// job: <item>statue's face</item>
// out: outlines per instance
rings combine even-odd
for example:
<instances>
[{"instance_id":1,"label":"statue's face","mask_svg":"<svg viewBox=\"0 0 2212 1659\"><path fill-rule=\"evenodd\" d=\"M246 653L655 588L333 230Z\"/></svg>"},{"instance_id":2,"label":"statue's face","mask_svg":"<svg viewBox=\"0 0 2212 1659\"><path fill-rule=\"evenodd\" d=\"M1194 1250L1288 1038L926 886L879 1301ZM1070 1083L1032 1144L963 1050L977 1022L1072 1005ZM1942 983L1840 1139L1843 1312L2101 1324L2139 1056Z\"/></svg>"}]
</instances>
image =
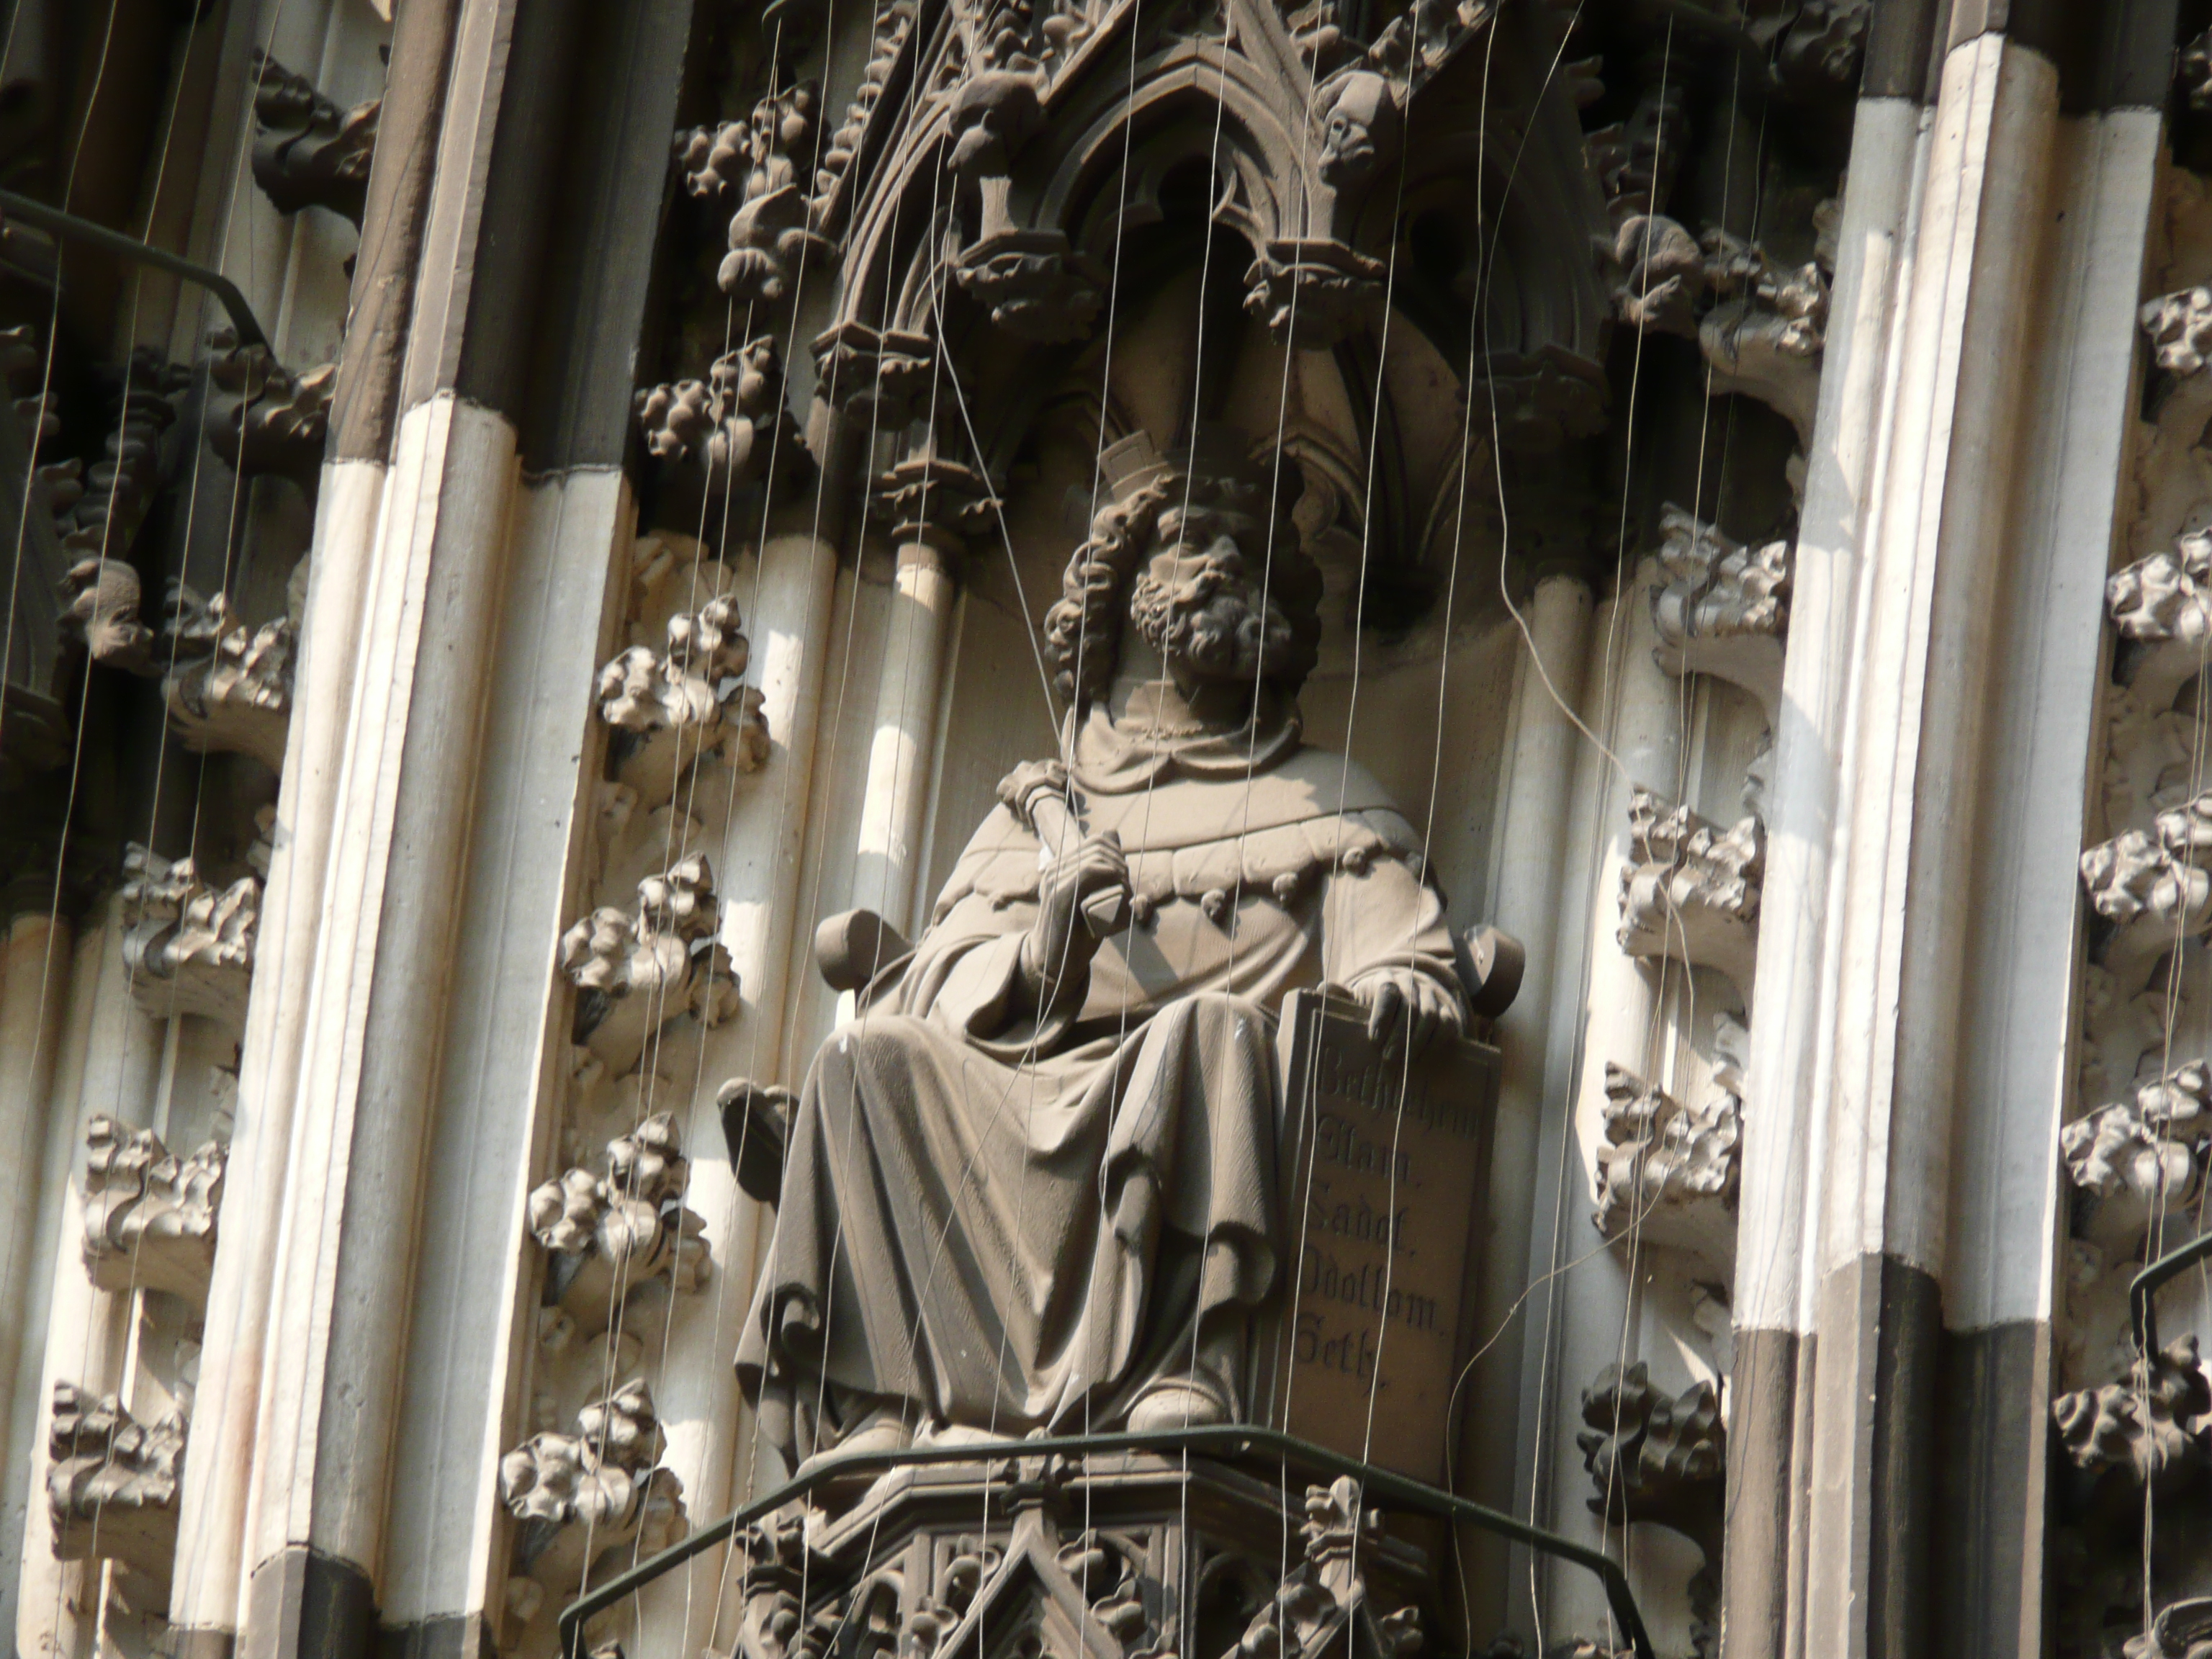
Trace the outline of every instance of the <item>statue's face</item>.
<instances>
[{"instance_id":1,"label":"statue's face","mask_svg":"<svg viewBox=\"0 0 2212 1659\"><path fill-rule=\"evenodd\" d=\"M1148 566L1133 586L1130 617L1142 636L1159 652L1171 676L1181 683L1237 682L1287 671L1294 645L1292 627L1273 594L1265 592L1263 560L1246 558L1244 549L1264 546L1266 528L1244 514L1196 505L1187 510L1172 508L1162 515Z\"/></svg>"}]
</instances>

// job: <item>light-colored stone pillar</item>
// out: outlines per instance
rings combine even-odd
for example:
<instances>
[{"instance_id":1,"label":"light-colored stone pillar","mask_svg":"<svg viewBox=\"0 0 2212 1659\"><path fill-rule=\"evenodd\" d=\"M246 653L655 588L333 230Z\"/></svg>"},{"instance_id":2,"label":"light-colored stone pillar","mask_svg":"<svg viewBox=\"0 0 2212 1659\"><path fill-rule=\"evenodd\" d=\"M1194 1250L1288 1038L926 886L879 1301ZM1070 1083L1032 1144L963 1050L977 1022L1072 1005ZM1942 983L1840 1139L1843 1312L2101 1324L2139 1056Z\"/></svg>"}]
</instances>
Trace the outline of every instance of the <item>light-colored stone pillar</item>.
<instances>
[{"instance_id":1,"label":"light-colored stone pillar","mask_svg":"<svg viewBox=\"0 0 2212 1659\"><path fill-rule=\"evenodd\" d=\"M896 550L891 611L877 689L875 717L858 831L851 905L876 911L902 932L911 933L919 861L925 841L940 704L957 596L953 562L958 554L951 537L902 536Z\"/></svg>"},{"instance_id":2,"label":"light-colored stone pillar","mask_svg":"<svg viewBox=\"0 0 2212 1659\"><path fill-rule=\"evenodd\" d=\"M1603 1145L1604 1068L1609 1060L1661 1076L1650 1056L1663 1034L1656 973L1620 949L1618 896L1630 854L1629 799L1639 785L1674 799L1681 793L1681 686L1656 664L1650 589L1660 575L1652 561L1638 565L1626 592L1601 609L1589 628L1589 665L1583 679L1583 720L1612 753L1584 741L1577 757L1566 880L1562 884L1546 1071L1550 1101L1538 1145L1528 1275L1556 1274L1528 1298L1521 1389L1541 1426L1523 1448L1518 1487L1535 1522L1602 1548L1604 1530L1584 1501L1591 1487L1576 1443L1580 1391L1606 1366L1638 1355L1630 1321L1632 1288L1620 1258L1603 1247L1590 1221L1596 1152ZM1588 1634L1607 1628L1602 1589L1591 1574L1547 1562L1540 1571L1545 1630Z\"/></svg>"},{"instance_id":3,"label":"light-colored stone pillar","mask_svg":"<svg viewBox=\"0 0 2212 1659\"><path fill-rule=\"evenodd\" d=\"M11 1150L0 1166L0 1258L10 1267L0 1291L0 1423L8 1429L7 1490L12 1504L26 1484L37 1450L29 1443L38 1408L35 1387L43 1362L44 1297L35 1271L17 1271L32 1264L46 1192L46 1147L50 1092L60 1050L72 979L71 925L50 908L50 891L13 915L0 942L0 1146Z\"/></svg>"},{"instance_id":4,"label":"light-colored stone pillar","mask_svg":"<svg viewBox=\"0 0 2212 1659\"><path fill-rule=\"evenodd\" d=\"M729 1163L715 1096L726 1076L767 1079L782 1045L782 1025L795 937L813 921L801 915L798 874L806 830L835 604L838 559L833 546L806 534L771 537L762 550L757 592L747 616L772 748L763 769L745 781L715 862L724 905L722 936L743 993L740 1018L709 1035L704 1079L690 1103L683 1141L692 1166L686 1201L702 1218L716 1270L711 1281L675 1311L653 1386L669 1446L662 1462L681 1479L695 1525L728 1511L757 1485L752 1419L739 1394L732 1358L750 1301L753 1275L774 1213L739 1192ZM708 1645L726 1577L723 1552L709 1551L648 1592L642 1613L641 1654L681 1659Z\"/></svg>"},{"instance_id":5,"label":"light-colored stone pillar","mask_svg":"<svg viewBox=\"0 0 2212 1659\"><path fill-rule=\"evenodd\" d=\"M386 467L358 459L325 466L318 505L318 525L271 858L257 939L253 988L240 1052L238 1104L226 1185L224 1239L210 1290L197 1406L181 1481L179 1541L170 1612L178 1628L225 1636L234 1629L260 1376L280 1239L280 1219L316 946L324 916L324 878L334 830L345 737L350 711L361 599L375 547Z\"/></svg>"},{"instance_id":6,"label":"light-colored stone pillar","mask_svg":"<svg viewBox=\"0 0 2212 1659\"><path fill-rule=\"evenodd\" d=\"M79 1650L82 1647L80 1610L64 1606L65 1570L53 1559L46 1535L44 1404L47 1374L68 1346L48 1335L67 1316L58 1305L70 1287L68 1273L83 1277L75 1246L62 1240L70 1151L67 1132L80 1099L150 1100L160 1040L143 1041L145 1023L131 1004L121 969L118 927L108 921L95 922L66 964L58 961L44 988L57 1041L50 1080L33 1122L13 1124L25 1132L2 1180L11 1183L8 1224L22 1229L17 1252L9 1258L7 1291L25 1337L15 1357L0 1512L0 1612L24 1656ZM75 1345L105 1363L98 1346L115 1334L104 1326ZM10 1045L22 1035L0 1000L0 1044ZM1 1045L0 1061L14 1074L28 1054ZM19 1012L35 1014L40 989L34 984ZM11 974L0 983L0 1000L14 994Z\"/></svg>"},{"instance_id":7,"label":"light-colored stone pillar","mask_svg":"<svg viewBox=\"0 0 2212 1659\"><path fill-rule=\"evenodd\" d=\"M41 1237L36 1257L18 1263L26 1282L36 1279L43 1290L43 1360L38 1370L21 1503L21 1591L15 1625L18 1653L60 1656L86 1653L98 1602L87 1581L97 1582L97 1565L56 1561L43 1486L46 1433L53 1382L64 1380L101 1394L120 1386L131 1297L95 1288L83 1263L82 1187L85 1162L85 1126L102 1114L135 1129L153 1127L163 1068L167 1024L149 1019L135 1003L121 947L124 931L111 899L104 902L81 943L63 1065L76 1076L57 1075L52 1097L56 1103L42 1152L49 1189L39 1208Z\"/></svg>"},{"instance_id":8,"label":"light-colored stone pillar","mask_svg":"<svg viewBox=\"0 0 2212 1659\"><path fill-rule=\"evenodd\" d=\"M364 604L314 957L257 1428L241 1640L250 1651L286 1653L323 1638L298 1623L328 1614L343 1630L374 1602L407 1338L422 1164L451 1000L455 937L481 755L495 616L507 551L509 506L517 477L514 428L501 416L441 392L404 415Z\"/></svg>"},{"instance_id":9,"label":"light-colored stone pillar","mask_svg":"<svg viewBox=\"0 0 2212 1659\"><path fill-rule=\"evenodd\" d=\"M1934 1590L1936 1382L1966 961L1981 805L1996 596L2008 592L2029 296L2044 235L2058 78L2049 58L1988 33L1954 45L1942 62L1911 279L1904 295L1891 404L1861 538L1867 577L1851 707L1842 738L1838 851L1827 905L1838 927L1833 994L1814 1094L1814 1164L1805 1187L1820 1230L1808 1278L1816 1308L1803 1619L1793 1636L1812 1655L1914 1646Z\"/></svg>"},{"instance_id":10,"label":"light-colored stone pillar","mask_svg":"<svg viewBox=\"0 0 2212 1659\"><path fill-rule=\"evenodd\" d=\"M1830 981L1831 860L1842 778L1839 751L1853 685L1864 558L1860 543L1870 477L1893 399L1899 290L1909 283L1917 248L1917 200L1926 160L1926 112L1909 97L1879 97L1860 102L1841 224L1820 391L1795 557L1790 628L1767 795L1767 864L1760 904L1756 1006L1750 1022L1735 1278L1723 1639L1729 1659L1782 1653L1790 1580L1802 1559L1791 1547L1790 1470L1809 1307L1802 1293L1809 1168L1814 1154L1808 1118Z\"/></svg>"},{"instance_id":11,"label":"light-colored stone pillar","mask_svg":"<svg viewBox=\"0 0 2212 1659\"><path fill-rule=\"evenodd\" d=\"M955 631L958 566L969 532L988 523L995 508L983 478L927 446L878 480L877 488L891 514L896 567L856 845L851 906L876 911L911 939L920 925L927 896L918 894L939 738L940 708Z\"/></svg>"},{"instance_id":12,"label":"light-colored stone pillar","mask_svg":"<svg viewBox=\"0 0 2212 1659\"><path fill-rule=\"evenodd\" d=\"M1539 1152L1549 1078L1547 1071L1566 840L1581 736L1571 717L1581 700L1594 602L1589 586L1581 577L1561 574L1540 579L1524 611L1528 638L1520 656L1506 767L1498 786L1504 809L1494 888L1486 913L1527 951L1521 991L1495 1030L1504 1059L1485 1221L1482 1297L1475 1328L1477 1342L1495 1342L1462 1386L1459 1489L1498 1509L1511 1508L1520 1437L1497 1433L1497 1424L1519 1421L1523 1348L1530 1328L1527 1308L1516 1308L1529 1277L1532 1220L1540 1176ZM1504 1626L1507 1549L1490 1534L1469 1530L1459 1540L1468 1562L1470 1629L1481 1633Z\"/></svg>"}]
</instances>

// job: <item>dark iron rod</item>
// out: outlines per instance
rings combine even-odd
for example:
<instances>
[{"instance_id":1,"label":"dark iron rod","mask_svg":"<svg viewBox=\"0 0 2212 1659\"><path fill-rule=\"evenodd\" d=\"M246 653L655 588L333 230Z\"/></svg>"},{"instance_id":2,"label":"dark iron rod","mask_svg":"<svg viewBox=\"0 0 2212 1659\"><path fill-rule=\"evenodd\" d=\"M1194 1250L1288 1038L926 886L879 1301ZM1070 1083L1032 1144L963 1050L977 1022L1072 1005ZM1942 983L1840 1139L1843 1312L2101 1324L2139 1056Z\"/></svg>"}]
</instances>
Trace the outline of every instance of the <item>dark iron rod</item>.
<instances>
[{"instance_id":1,"label":"dark iron rod","mask_svg":"<svg viewBox=\"0 0 2212 1659\"><path fill-rule=\"evenodd\" d=\"M67 236L125 258L166 270L208 289L225 308L241 345L258 345L269 349L269 342L240 289L222 274L156 248L123 234L10 191L0 191L0 212L59 236Z\"/></svg>"}]
</instances>

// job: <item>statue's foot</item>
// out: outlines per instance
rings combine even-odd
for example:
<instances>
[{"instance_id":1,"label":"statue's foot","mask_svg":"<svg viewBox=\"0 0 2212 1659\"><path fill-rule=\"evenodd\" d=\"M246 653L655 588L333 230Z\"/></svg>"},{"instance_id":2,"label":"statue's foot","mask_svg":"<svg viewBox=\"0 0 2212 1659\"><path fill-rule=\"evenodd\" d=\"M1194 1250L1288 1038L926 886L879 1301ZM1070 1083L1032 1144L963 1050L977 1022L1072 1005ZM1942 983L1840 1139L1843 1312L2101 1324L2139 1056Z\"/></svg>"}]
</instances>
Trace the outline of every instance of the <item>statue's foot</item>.
<instances>
[{"instance_id":1,"label":"statue's foot","mask_svg":"<svg viewBox=\"0 0 2212 1659\"><path fill-rule=\"evenodd\" d=\"M836 1444L803 1461L798 1473L804 1475L817 1464L831 1457L858 1454L904 1451L912 1443L913 1434L904 1420L904 1410L899 1406L884 1406L869 1412L851 1431L842 1438Z\"/></svg>"},{"instance_id":2,"label":"statue's foot","mask_svg":"<svg viewBox=\"0 0 2212 1659\"><path fill-rule=\"evenodd\" d=\"M1141 1395L1131 1411L1127 1423L1128 1431L1138 1434L1227 1424L1231 1416L1227 1405L1212 1389L1188 1378L1169 1378L1154 1384Z\"/></svg>"}]
</instances>

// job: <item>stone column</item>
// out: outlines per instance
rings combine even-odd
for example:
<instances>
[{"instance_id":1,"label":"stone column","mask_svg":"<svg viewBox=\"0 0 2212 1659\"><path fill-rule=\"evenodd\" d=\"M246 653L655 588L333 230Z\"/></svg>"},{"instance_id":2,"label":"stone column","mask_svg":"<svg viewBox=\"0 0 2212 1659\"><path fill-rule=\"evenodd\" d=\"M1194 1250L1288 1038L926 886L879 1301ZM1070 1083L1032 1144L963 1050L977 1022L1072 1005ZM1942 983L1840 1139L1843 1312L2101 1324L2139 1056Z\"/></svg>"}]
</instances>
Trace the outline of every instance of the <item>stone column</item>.
<instances>
[{"instance_id":1,"label":"stone column","mask_svg":"<svg viewBox=\"0 0 2212 1659\"><path fill-rule=\"evenodd\" d=\"M50 1333L66 1318L67 1273L84 1282L74 1243L58 1255L69 1166L68 1125L78 1098L102 1095L150 1101L159 1040L134 1044L127 1039L146 1024L130 1003L120 970L118 930L112 925L95 927L76 948L73 963L57 955L50 966L40 966L43 949L18 956L14 927L0 963L0 1103L13 1115L34 1101L33 1110L6 1120L11 1152L0 1186L9 1205L5 1225L13 1230L3 1316L17 1346L0 1386L9 1389L0 1528L0 1628L15 1631L18 1653L33 1655L76 1641L77 1612L63 1604L64 1570L52 1557L46 1535L44 1405L46 1377L58 1351ZM46 930L50 890L16 921L28 924L22 944ZM27 1036L50 1052L36 1060L48 1076L43 1091L33 1096L32 1053L20 1045ZM92 1353L114 1334L105 1326L76 1350ZM40 995L49 1003L41 1044L34 1035Z\"/></svg>"},{"instance_id":2,"label":"stone column","mask_svg":"<svg viewBox=\"0 0 2212 1659\"><path fill-rule=\"evenodd\" d=\"M1542 1426L1522 1450L1519 1486L1537 1522L1602 1548L1604 1531L1584 1502L1591 1486L1575 1442L1579 1393L1603 1367L1635 1355L1632 1286L1620 1257L1602 1247L1590 1221L1596 1150L1606 1144L1602 1120L1606 1063L1613 1061L1658 1076L1647 1051L1660 1031L1657 975L1620 948L1618 896L1631 854L1630 798L1639 785L1675 799L1681 791L1681 687L1656 665L1650 590L1660 573L1648 560L1589 625L1589 666L1583 678L1583 720L1613 753L1580 743L1566 870L1579 872L1562 884L1546 1069L1547 1097L1561 1103L1541 1126L1527 1275L1559 1274L1531 1297L1522 1316L1530 1322L1520 1388ZM1607 1628L1602 1594L1589 1574L1548 1565L1543 1570L1545 1629L1589 1634Z\"/></svg>"},{"instance_id":3,"label":"stone column","mask_svg":"<svg viewBox=\"0 0 2212 1659\"><path fill-rule=\"evenodd\" d=\"M858 836L851 904L876 911L911 938L923 898L916 896L939 738L939 708L953 632L958 562L968 532L995 510L984 481L970 469L939 457L932 447L915 455L878 482L892 514L896 569Z\"/></svg>"},{"instance_id":4,"label":"stone column","mask_svg":"<svg viewBox=\"0 0 2212 1659\"><path fill-rule=\"evenodd\" d=\"M210 1299L198 1400L181 1484L179 1552L169 1612L180 1656L228 1659L238 1618L244 1534L293 1115L353 687L361 603L379 535L404 346L460 0L419 0L398 18L355 277L354 306L331 410L278 817L245 1039L226 1205L232 1249L219 1253Z\"/></svg>"},{"instance_id":5,"label":"stone column","mask_svg":"<svg viewBox=\"0 0 2212 1659\"><path fill-rule=\"evenodd\" d=\"M686 1203L702 1218L715 1268L712 1280L677 1311L653 1382L654 1398L669 1437L663 1464L678 1474L695 1525L726 1512L757 1487L751 1414L744 1406L732 1360L773 1212L740 1193L730 1168L716 1101L725 1077L771 1077L780 1051L794 941L815 920L801 914L799 880L830 646L838 563L834 546L807 535L772 536L763 548L758 589L747 618L772 748L762 771L738 785L743 792L714 863L724 902L723 937L742 991L741 1018L709 1036L704 1077L684 1124L684 1144L692 1165ZM653 1587L645 1601L641 1653L673 1658L699 1653L710 1639L726 1576L723 1552L712 1550Z\"/></svg>"},{"instance_id":6,"label":"stone column","mask_svg":"<svg viewBox=\"0 0 2212 1659\"><path fill-rule=\"evenodd\" d=\"M1559 952L1558 938L1568 823L1581 737L1570 715L1582 698L1593 604L1588 582L1562 573L1540 578L1527 606L1528 641L1521 656L1506 771L1498 787L1505 805L1492 914L1498 927L1522 942L1527 954L1520 994L1496 1029L1504 1061L1491 1168L1477 1341L1497 1340L1463 1389L1459 1489L1498 1509L1511 1509L1518 1437L1498 1434L1496 1425L1520 1421L1522 1364L1530 1313L1514 1307L1528 1280L1533 1213L1541 1172L1539 1148L1547 1090L1547 1050ZM1469 1530L1459 1542L1470 1560L1470 1629L1484 1632L1504 1626L1507 1550L1491 1535Z\"/></svg>"},{"instance_id":7,"label":"stone column","mask_svg":"<svg viewBox=\"0 0 2212 1659\"><path fill-rule=\"evenodd\" d=\"M1782 1653L1791 1577L1802 1570L1802 1534L1792 1554L1790 1475L1808 1314L1801 1281L1812 1146L1808 1117L1830 969L1831 860L1842 774L1839 754L1853 685L1864 557L1858 540L1869 482L1890 408L1900 288L1909 283L1918 247L1916 203L1926 161L1926 129L1918 98L1875 85L1858 106L1822 373L1794 565L1792 616L1769 785L1767 867L1761 897L1755 1008L1750 1024L1733 1322L1723 1642L1729 1658Z\"/></svg>"},{"instance_id":8,"label":"stone column","mask_svg":"<svg viewBox=\"0 0 2212 1659\"><path fill-rule=\"evenodd\" d=\"M110 899L79 945L64 1066L75 1076L57 1075L52 1092L55 1106L41 1151L49 1189L38 1210L40 1237L36 1254L14 1259L23 1282L43 1287L42 1361L33 1382L37 1413L27 1437L27 1465L8 1486L12 1521L20 1505L21 1589L15 1628L20 1654L88 1652L89 1626L98 1609L82 1581L98 1578L99 1566L56 1561L42 1484L52 1383L66 1380L100 1394L118 1386L131 1297L95 1288L87 1272L82 1252L84 1127L93 1115L106 1115L134 1129L152 1127L160 1086L166 1030L136 1006L121 950L123 930Z\"/></svg>"},{"instance_id":9,"label":"stone column","mask_svg":"<svg viewBox=\"0 0 2212 1659\"><path fill-rule=\"evenodd\" d=\"M1839 750L1844 779L1827 909L1836 922L1834 986L1810 1115L1816 1162L1805 1185L1819 1231L1805 1285L1816 1310L1803 1612L1790 1636L1808 1654L1916 1650L1928 1637L1936 1549L1935 1414L1966 961L1996 597L2007 592L2028 297L2041 242L2058 87L2051 60L1997 33L1980 33L1954 45L1943 58L1917 223L1917 252L1903 295L1887 420L1860 538L1867 574L1851 699Z\"/></svg>"},{"instance_id":10,"label":"stone column","mask_svg":"<svg viewBox=\"0 0 2212 1659\"><path fill-rule=\"evenodd\" d=\"M0 1147L9 1149L0 1170L0 1261L10 1265L0 1293L0 1423L8 1428L8 1501L28 1490L28 1466L44 1449L30 1444L44 1344L32 1336L34 1328L43 1332L44 1299L33 1269L41 1211L47 1200L46 1146L50 1092L70 999L72 928L67 918L56 918L50 889L33 894L9 921L0 947Z\"/></svg>"}]
</instances>

